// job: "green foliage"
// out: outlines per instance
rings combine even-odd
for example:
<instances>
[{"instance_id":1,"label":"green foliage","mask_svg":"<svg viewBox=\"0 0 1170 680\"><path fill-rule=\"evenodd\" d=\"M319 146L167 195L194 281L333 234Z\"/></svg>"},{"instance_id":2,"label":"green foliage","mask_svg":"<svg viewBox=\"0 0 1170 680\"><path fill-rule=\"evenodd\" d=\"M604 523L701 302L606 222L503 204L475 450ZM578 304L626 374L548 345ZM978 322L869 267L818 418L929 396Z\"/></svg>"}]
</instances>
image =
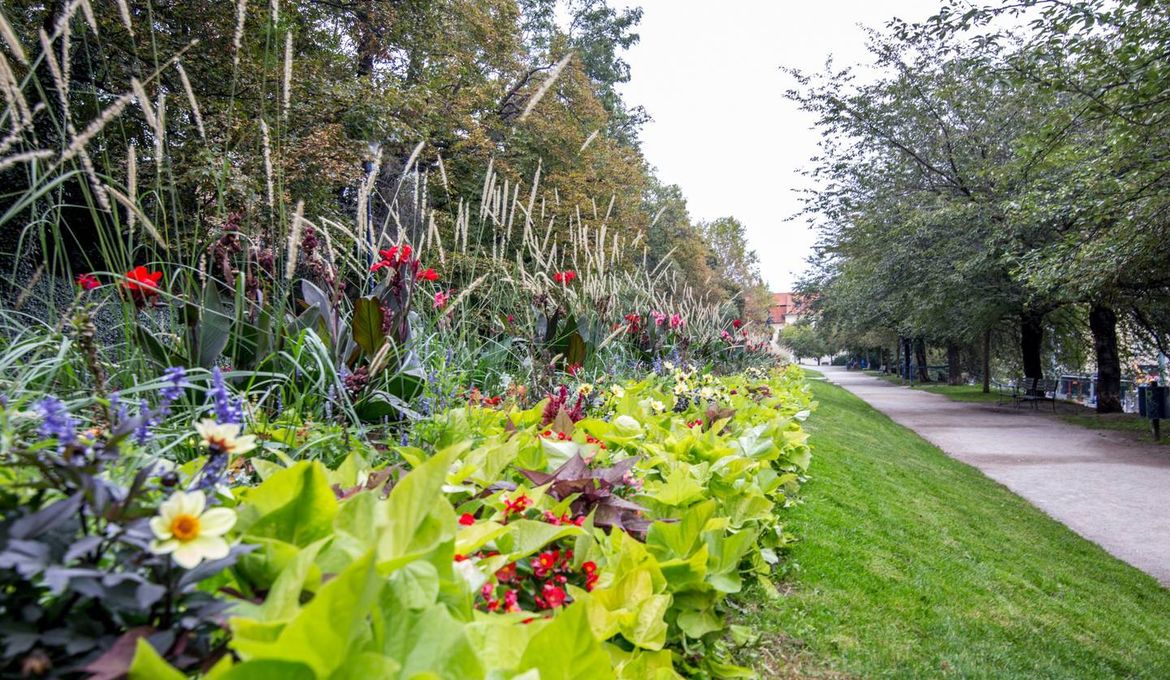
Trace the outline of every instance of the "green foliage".
<instances>
[{"instance_id":1,"label":"green foliage","mask_svg":"<svg viewBox=\"0 0 1170 680\"><path fill-rule=\"evenodd\" d=\"M739 677L729 658L724 599L750 582L767 581L787 540L776 511L788 504L810 460L800 423L811 404L799 371L717 379L680 368L636 383L614 384L597 402L610 418L540 423L544 402L528 411L471 407L459 418L436 417L436 423L460 433L458 441L430 454L400 449L413 468L393 481L385 470L352 454L336 472L317 461L299 461L269 472L257 485L234 489L237 537L258 548L232 569L219 596L230 605L230 651L212 677L395 677L484 678L497 676L575 678L679 677L679 673L711 677ZM577 447L576 466L588 466L614 492L642 505L649 521L645 541L618 526L604 531L597 522L603 505L576 505L582 495L556 485L577 484L577 477L549 474L543 487L508 489L537 475L520 463L541 459L548 431L569 427L564 443ZM566 585L561 601L531 611L485 607L484 588L519 588L514 571L570 549L566 564L588 565L586 586ZM133 661L134 674L176 674L151 645L142 642ZM331 488L329 479L350 480L392 480L387 494L382 482Z\"/></svg>"}]
</instances>

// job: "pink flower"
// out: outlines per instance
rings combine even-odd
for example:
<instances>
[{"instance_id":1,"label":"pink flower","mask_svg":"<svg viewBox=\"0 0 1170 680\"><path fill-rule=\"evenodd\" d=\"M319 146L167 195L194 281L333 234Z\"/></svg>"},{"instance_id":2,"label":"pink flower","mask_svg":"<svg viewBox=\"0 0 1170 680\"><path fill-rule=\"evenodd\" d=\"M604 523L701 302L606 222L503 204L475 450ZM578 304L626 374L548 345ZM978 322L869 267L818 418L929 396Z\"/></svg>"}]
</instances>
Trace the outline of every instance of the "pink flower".
<instances>
[{"instance_id":1,"label":"pink flower","mask_svg":"<svg viewBox=\"0 0 1170 680\"><path fill-rule=\"evenodd\" d=\"M435 309L441 309L445 307L450 297L450 291L445 292L443 291L437 291L434 295L434 300L433 305Z\"/></svg>"},{"instance_id":2,"label":"pink flower","mask_svg":"<svg viewBox=\"0 0 1170 680\"><path fill-rule=\"evenodd\" d=\"M685 320L677 313L670 314L669 325L672 330L677 329L683 328L685 324Z\"/></svg>"},{"instance_id":3,"label":"pink flower","mask_svg":"<svg viewBox=\"0 0 1170 680\"><path fill-rule=\"evenodd\" d=\"M656 310L649 312L656 326L662 326L665 322L667 318L665 314Z\"/></svg>"}]
</instances>

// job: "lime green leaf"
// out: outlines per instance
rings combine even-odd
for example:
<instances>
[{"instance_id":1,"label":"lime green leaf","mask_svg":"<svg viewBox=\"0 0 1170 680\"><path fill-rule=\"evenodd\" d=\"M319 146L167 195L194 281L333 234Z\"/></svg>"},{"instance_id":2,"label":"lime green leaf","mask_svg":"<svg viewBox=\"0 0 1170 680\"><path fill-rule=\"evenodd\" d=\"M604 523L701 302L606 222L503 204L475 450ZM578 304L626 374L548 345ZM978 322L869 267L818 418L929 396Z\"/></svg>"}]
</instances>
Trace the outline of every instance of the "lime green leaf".
<instances>
[{"instance_id":1,"label":"lime green leaf","mask_svg":"<svg viewBox=\"0 0 1170 680\"><path fill-rule=\"evenodd\" d=\"M324 466L318 462L301 462L275 473L260 485L243 493L243 502L238 512L237 528L247 536L274 538L303 547L329 534L333 520L338 510L337 500L329 484Z\"/></svg>"},{"instance_id":2,"label":"lime green leaf","mask_svg":"<svg viewBox=\"0 0 1170 680\"><path fill-rule=\"evenodd\" d=\"M185 675L173 667L163 659L145 638L138 638L135 654L128 672L128 680L185 680Z\"/></svg>"},{"instance_id":3,"label":"lime green leaf","mask_svg":"<svg viewBox=\"0 0 1170 680\"><path fill-rule=\"evenodd\" d=\"M381 609L386 613L383 652L401 663L400 678L414 678L426 673L447 680L473 680L484 677L485 671L461 624L452 617L444 605L434 605L421 611L404 610L392 592L388 590Z\"/></svg>"},{"instance_id":4,"label":"lime green leaf","mask_svg":"<svg viewBox=\"0 0 1170 680\"><path fill-rule=\"evenodd\" d=\"M577 605L571 605L557 615L553 621L534 636L529 643L520 663L520 670L535 669L539 671L541 680L602 680L615 677L608 655L593 635L584 608Z\"/></svg>"},{"instance_id":5,"label":"lime green leaf","mask_svg":"<svg viewBox=\"0 0 1170 680\"><path fill-rule=\"evenodd\" d=\"M319 592L282 631L276 641L264 642L236 637L230 644L244 660L265 659L299 662L309 666L318 677L327 677L344 662L356 641L366 633L368 615L384 582L373 567L372 553L355 562L343 572L323 586Z\"/></svg>"},{"instance_id":6,"label":"lime green leaf","mask_svg":"<svg viewBox=\"0 0 1170 680\"><path fill-rule=\"evenodd\" d=\"M312 668L301 662L270 659L250 661L237 665L229 671L220 676L215 680L317 680Z\"/></svg>"},{"instance_id":7,"label":"lime green leaf","mask_svg":"<svg viewBox=\"0 0 1170 680\"><path fill-rule=\"evenodd\" d=\"M441 490L451 463L471 445L469 441L442 450L407 474L393 489L384 505L384 514L390 521L379 537L377 549L379 569L385 574L437 548L440 544L453 538L457 524L453 509L443 496Z\"/></svg>"}]
</instances>

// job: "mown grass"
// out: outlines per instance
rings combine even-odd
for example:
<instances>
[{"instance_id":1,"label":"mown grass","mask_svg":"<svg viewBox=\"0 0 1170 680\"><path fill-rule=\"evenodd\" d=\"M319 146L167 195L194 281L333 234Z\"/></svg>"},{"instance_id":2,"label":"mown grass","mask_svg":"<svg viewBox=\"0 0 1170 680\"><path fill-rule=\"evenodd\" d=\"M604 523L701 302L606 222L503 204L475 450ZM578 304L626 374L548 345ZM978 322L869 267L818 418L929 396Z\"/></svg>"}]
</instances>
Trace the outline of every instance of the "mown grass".
<instances>
[{"instance_id":1,"label":"mown grass","mask_svg":"<svg viewBox=\"0 0 1170 680\"><path fill-rule=\"evenodd\" d=\"M801 539L789 553L790 572L777 600L769 600L762 590L751 590L738 600L746 605L739 620L764 636L750 655L766 677L925 678L1170 678L1170 593L1145 574L1109 556L978 471L955 460L838 387L818 381L811 384L820 406L809 423L815 455L811 481L802 489L803 503L786 511L789 528Z\"/></svg>"}]
</instances>

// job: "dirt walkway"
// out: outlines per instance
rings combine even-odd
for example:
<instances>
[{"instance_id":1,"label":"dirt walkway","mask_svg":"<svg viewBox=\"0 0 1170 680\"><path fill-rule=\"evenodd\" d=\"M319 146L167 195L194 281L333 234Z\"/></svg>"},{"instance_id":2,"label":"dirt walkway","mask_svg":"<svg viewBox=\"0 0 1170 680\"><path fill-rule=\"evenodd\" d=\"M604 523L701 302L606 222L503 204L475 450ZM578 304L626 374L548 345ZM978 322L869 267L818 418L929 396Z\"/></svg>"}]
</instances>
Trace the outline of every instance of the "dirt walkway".
<instances>
[{"instance_id":1,"label":"dirt walkway","mask_svg":"<svg viewBox=\"0 0 1170 680\"><path fill-rule=\"evenodd\" d=\"M1107 551L1170 586L1170 453L1165 448L1135 443L1119 433L1084 429L1022 408L953 401L944 396L898 386L857 371L848 372L839 367L817 367L831 381L852 392L900 424L911 429L953 457L974 466Z\"/></svg>"}]
</instances>

